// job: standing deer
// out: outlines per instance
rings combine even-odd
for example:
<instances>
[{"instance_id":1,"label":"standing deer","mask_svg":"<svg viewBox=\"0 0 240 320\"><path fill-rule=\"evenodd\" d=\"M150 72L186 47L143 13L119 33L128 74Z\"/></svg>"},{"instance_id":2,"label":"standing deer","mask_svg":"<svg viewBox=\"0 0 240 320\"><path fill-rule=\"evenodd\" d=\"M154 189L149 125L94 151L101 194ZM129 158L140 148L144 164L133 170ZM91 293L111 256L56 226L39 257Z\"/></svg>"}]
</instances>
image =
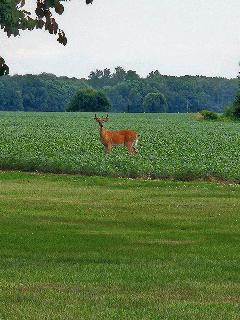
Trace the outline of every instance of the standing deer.
<instances>
[{"instance_id":1,"label":"standing deer","mask_svg":"<svg viewBox=\"0 0 240 320\"><path fill-rule=\"evenodd\" d=\"M112 146L115 145L123 145L127 147L128 151L130 154L134 154L138 153L137 146L139 136L136 132L131 130L127 130L111 131L104 128L103 125L104 123L109 121L108 114L107 117L98 118L95 113L95 118L94 118L98 123L100 127L100 140L104 146L105 148L105 152L109 154L112 150Z\"/></svg>"}]
</instances>

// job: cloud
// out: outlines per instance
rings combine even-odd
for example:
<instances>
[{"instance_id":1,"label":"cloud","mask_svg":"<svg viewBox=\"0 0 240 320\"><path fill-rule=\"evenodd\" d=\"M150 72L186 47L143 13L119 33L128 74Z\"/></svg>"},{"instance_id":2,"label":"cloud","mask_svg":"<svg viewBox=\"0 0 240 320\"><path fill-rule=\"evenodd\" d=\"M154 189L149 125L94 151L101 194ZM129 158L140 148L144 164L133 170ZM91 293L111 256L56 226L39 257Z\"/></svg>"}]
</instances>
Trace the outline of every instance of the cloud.
<instances>
[{"instance_id":1,"label":"cloud","mask_svg":"<svg viewBox=\"0 0 240 320\"><path fill-rule=\"evenodd\" d=\"M13 38L7 39L1 32L1 53L6 59L11 67L11 73L23 73L30 72L34 73L45 72L80 77L87 76L92 69L108 67L113 68L119 64L127 69L134 69L142 75L146 75L152 70L159 69L162 73L175 75L188 74L199 74L232 77L237 76L240 47L240 22L239 18L240 6L239 0L228 1L224 0L207 0L197 1L187 0L183 1L179 0L130 0L113 1L109 0L95 0L92 6L84 6L84 1L73 0L67 4L64 14L58 18L59 24L65 31L68 37L68 44L65 48L56 41L56 37L42 31L23 32L20 38Z\"/></svg>"}]
</instances>

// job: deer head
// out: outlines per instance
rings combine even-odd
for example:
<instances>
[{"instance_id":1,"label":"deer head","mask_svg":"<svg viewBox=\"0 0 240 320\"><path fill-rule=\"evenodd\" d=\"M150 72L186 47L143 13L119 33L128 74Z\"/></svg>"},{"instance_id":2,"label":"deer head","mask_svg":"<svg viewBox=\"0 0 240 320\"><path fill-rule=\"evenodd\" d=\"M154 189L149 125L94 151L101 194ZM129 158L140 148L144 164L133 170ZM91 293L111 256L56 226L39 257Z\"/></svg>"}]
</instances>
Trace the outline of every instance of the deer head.
<instances>
[{"instance_id":1,"label":"deer head","mask_svg":"<svg viewBox=\"0 0 240 320\"><path fill-rule=\"evenodd\" d=\"M100 117L102 118L98 117L97 117L96 113L94 119L97 120L95 121L99 123L100 127L104 127L103 126L104 123L109 121L108 113L106 117Z\"/></svg>"}]
</instances>

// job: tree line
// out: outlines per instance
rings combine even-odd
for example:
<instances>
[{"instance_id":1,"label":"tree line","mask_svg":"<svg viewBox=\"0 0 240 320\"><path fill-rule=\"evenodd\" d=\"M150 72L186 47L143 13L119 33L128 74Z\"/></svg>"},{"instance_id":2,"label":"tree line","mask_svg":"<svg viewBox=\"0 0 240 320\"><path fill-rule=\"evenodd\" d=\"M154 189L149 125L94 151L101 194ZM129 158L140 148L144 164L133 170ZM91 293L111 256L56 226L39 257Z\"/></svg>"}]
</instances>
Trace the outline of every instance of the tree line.
<instances>
[{"instance_id":1,"label":"tree line","mask_svg":"<svg viewBox=\"0 0 240 320\"><path fill-rule=\"evenodd\" d=\"M50 74L43 73L40 75L33 75L29 74L23 76L19 75L11 76L4 76L0 77L0 110L13 111L40 111L45 112L64 111L66 105L74 94L80 89L86 88L89 86L84 81L74 78L60 77Z\"/></svg>"},{"instance_id":2,"label":"tree line","mask_svg":"<svg viewBox=\"0 0 240 320\"><path fill-rule=\"evenodd\" d=\"M162 75L158 70L150 72L145 78L141 78L134 70L125 71L122 67L117 67L111 75L110 69L98 70L90 73L88 82L92 87L103 90L111 102L113 110L119 112L146 112L146 106L149 99L149 94L161 94L166 103L165 106L162 102L162 111L175 112L195 112L203 109L207 109L218 112L222 112L225 106L229 104L234 100L238 86L237 79L229 79L217 77L193 76L188 75L179 77L175 76Z\"/></svg>"},{"instance_id":3,"label":"tree line","mask_svg":"<svg viewBox=\"0 0 240 320\"><path fill-rule=\"evenodd\" d=\"M39 75L18 75L10 76L6 75L0 78L0 110L23 111L64 111L77 92L81 89L93 88L100 91L105 94L110 103L112 112L194 112L204 109L211 110L217 112L222 112L225 106L232 103L234 101L238 87L238 80L217 77L195 76L183 76L179 77L175 76L162 75L159 71L152 71L145 77L140 77L135 70L126 70L121 67L116 67L112 73L108 68L92 71L87 78L77 79L78 78L58 77L53 74L43 73Z\"/></svg>"}]
</instances>

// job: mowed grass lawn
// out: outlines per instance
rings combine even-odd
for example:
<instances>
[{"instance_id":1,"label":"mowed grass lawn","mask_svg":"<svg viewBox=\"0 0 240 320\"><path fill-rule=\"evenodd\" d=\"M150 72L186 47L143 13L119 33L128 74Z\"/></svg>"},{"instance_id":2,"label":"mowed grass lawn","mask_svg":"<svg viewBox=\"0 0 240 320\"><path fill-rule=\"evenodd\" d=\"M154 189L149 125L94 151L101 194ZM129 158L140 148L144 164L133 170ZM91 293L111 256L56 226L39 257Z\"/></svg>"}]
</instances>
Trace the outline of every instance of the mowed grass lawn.
<instances>
[{"instance_id":1,"label":"mowed grass lawn","mask_svg":"<svg viewBox=\"0 0 240 320\"><path fill-rule=\"evenodd\" d=\"M0 319L104 319L239 319L240 310L239 306L240 298L239 274L240 266L239 241L240 186L200 182L151 181L120 179L101 177L88 177L40 174L0 172Z\"/></svg>"}]
</instances>

